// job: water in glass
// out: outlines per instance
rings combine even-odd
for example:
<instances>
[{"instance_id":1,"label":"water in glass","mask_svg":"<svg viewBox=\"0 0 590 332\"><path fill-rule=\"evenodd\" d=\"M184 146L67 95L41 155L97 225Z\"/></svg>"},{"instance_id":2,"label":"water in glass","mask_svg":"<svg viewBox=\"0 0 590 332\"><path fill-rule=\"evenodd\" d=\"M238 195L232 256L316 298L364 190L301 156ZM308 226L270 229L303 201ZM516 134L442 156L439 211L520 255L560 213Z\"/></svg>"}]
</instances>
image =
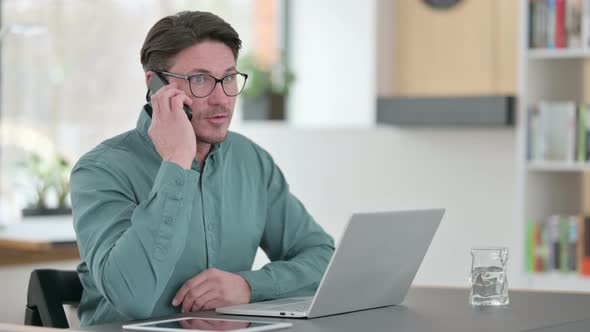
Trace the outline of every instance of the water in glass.
<instances>
[{"instance_id":1,"label":"water in glass","mask_svg":"<svg viewBox=\"0 0 590 332\"><path fill-rule=\"evenodd\" d=\"M507 248L475 248L471 250L472 260L472 266L470 279L471 283L470 301L472 305L481 306L491 306L504 305L509 303L508 290L508 285L506 271L506 264L508 257Z\"/></svg>"}]
</instances>

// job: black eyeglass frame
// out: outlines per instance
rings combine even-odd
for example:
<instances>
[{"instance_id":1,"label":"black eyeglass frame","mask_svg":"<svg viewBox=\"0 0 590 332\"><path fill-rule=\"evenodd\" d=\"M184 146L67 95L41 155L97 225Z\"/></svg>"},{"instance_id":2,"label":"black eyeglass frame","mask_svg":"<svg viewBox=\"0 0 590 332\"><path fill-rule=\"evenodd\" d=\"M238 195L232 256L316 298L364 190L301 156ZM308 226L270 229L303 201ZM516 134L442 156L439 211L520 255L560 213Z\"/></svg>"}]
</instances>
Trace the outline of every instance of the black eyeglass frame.
<instances>
[{"instance_id":1,"label":"black eyeglass frame","mask_svg":"<svg viewBox=\"0 0 590 332\"><path fill-rule=\"evenodd\" d=\"M219 79L211 75L207 74L198 74L186 76L172 73L164 71L160 71L156 73L166 76L168 76L187 80L189 84L189 88L193 96L197 98L204 98L210 95L215 89L218 83L221 85L223 91L226 95L230 97L234 97L240 94L243 90L246 84L248 78L247 74L239 72L232 73L225 76ZM207 94L202 96L198 96L192 91L191 78L198 76L206 76L210 77L214 79L215 83L211 89ZM244 81L243 85L239 91L235 94L228 94L222 82L227 78L234 75L239 75L243 77Z\"/></svg>"}]
</instances>

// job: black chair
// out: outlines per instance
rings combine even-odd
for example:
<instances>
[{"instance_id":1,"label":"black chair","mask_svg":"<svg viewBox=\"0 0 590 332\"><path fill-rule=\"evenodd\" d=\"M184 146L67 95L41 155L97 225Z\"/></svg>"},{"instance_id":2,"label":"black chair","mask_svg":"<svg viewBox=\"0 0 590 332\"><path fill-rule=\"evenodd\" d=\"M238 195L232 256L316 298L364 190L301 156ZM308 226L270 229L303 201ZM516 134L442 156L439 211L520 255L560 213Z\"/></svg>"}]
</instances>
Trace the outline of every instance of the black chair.
<instances>
[{"instance_id":1,"label":"black chair","mask_svg":"<svg viewBox=\"0 0 590 332\"><path fill-rule=\"evenodd\" d=\"M80 301L83 289L76 271L66 271L50 269L38 269L32 271L29 282L24 324L28 325L58 328L69 328L63 304L74 305L78 305Z\"/></svg>"}]
</instances>

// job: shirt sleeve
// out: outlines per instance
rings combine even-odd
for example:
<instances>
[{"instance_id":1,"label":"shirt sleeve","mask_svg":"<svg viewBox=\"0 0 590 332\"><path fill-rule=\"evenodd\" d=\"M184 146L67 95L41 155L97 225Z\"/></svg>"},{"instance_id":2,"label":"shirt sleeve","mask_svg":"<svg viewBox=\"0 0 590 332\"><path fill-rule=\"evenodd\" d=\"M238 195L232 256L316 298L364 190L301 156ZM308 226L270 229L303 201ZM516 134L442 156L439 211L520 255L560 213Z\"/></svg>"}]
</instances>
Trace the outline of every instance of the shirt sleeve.
<instances>
[{"instance_id":1,"label":"shirt sleeve","mask_svg":"<svg viewBox=\"0 0 590 332\"><path fill-rule=\"evenodd\" d=\"M268 191L268 209L267 218L261 242L261 247L272 261L261 269L256 271L244 271L239 273L249 284L251 288L251 302L294 296L313 295L317 288L334 250L334 240L315 221L298 199L290 193L288 185L281 171L273 162L267 187Z\"/></svg>"},{"instance_id":2,"label":"shirt sleeve","mask_svg":"<svg viewBox=\"0 0 590 332\"><path fill-rule=\"evenodd\" d=\"M81 257L87 265L91 276L98 290L118 311L132 318L146 318L150 316L158 299L162 293L186 244L189 218L198 181L198 173L191 170L185 170L175 163L165 161L161 164L151 191L144 201L138 202L128 178L104 162L84 160L76 165L71 174L71 192L75 230Z\"/></svg>"}]
</instances>

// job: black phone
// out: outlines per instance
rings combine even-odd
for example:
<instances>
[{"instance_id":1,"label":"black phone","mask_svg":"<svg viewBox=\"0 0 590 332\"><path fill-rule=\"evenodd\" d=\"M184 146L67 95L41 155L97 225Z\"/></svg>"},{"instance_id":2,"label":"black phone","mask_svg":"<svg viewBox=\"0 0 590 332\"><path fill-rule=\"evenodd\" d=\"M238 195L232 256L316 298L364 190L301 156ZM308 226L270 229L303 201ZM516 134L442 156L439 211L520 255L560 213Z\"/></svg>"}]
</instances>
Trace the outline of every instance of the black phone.
<instances>
[{"instance_id":1,"label":"black phone","mask_svg":"<svg viewBox=\"0 0 590 332\"><path fill-rule=\"evenodd\" d=\"M150 80L148 91L146 95L146 100L148 104L145 108L145 110L151 118L152 116L152 109L150 100L152 95L154 94L161 88L168 84L167 80L161 75L155 71ZM192 119L192 110L186 103L183 107L189 121Z\"/></svg>"}]
</instances>

